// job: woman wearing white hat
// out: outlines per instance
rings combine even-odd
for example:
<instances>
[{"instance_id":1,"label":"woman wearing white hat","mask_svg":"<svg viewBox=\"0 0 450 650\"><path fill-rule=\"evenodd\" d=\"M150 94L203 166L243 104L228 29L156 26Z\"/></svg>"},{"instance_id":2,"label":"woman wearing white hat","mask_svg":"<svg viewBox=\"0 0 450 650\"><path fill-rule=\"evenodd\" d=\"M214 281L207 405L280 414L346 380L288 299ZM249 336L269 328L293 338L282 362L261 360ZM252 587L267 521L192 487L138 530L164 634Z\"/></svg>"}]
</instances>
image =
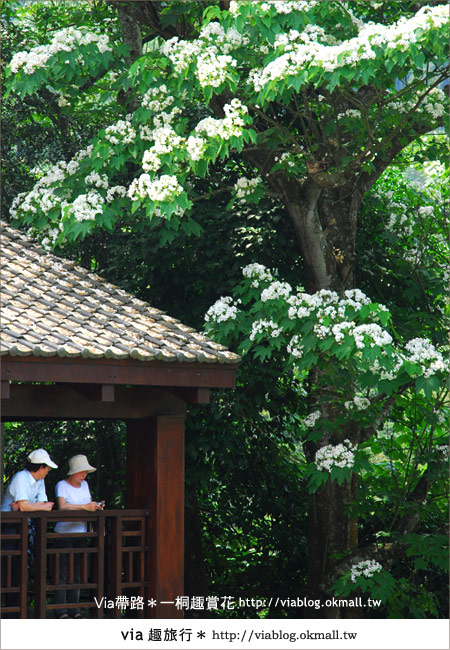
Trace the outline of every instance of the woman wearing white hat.
<instances>
[{"instance_id":1,"label":"woman wearing white hat","mask_svg":"<svg viewBox=\"0 0 450 650\"><path fill-rule=\"evenodd\" d=\"M67 478L58 482L55 489L59 510L85 510L90 512L103 509L104 503L93 502L86 478L88 474L97 470L89 464L86 456L81 454L70 458ZM87 522L77 521L58 522L55 527L55 533L74 533L87 532ZM79 603L80 595L80 589L73 589L69 590L55 590L55 602L59 604L72 603ZM63 548L83 548L85 544L85 538L64 537L58 540L58 547ZM61 558L60 573L60 584L66 584L67 554L62 554ZM74 583L80 582L80 553L74 553ZM78 609L70 609L73 618L82 618ZM62 609L58 613L60 618L69 618L66 610Z\"/></svg>"}]
</instances>

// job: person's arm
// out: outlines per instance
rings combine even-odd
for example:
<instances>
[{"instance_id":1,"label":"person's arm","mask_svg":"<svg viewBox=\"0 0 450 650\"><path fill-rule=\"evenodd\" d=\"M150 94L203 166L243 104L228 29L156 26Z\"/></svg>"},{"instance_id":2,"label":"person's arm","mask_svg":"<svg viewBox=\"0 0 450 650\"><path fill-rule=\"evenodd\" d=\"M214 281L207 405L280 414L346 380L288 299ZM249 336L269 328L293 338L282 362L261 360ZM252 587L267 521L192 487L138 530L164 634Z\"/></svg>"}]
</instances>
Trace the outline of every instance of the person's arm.
<instances>
[{"instance_id":1,"label":"person's arm","mask_svg":"<svg viewBox=\"0 0 450 650\"><path fill-rule=\"evenodd\" d=\"M23 472L18 472L14 477L9 488L10 493L12 496L14 505L10 506L13 511L19 510L21 512L45 511L49 511L53 508L54 502L47 501L47 497L45 491L45 486L42 492L43 480L38 493L39 499L35 502L31 502L27 499L30 495L29 488L29 484Z\"/></svg>"},{"instance_id":2,"label":"person's arm","mask_svg":"<svg viewBox=\"0 0 450 650\"><path fill-rule=\"evenodd\" d=\"M93 501L86 504L74 504L68 503L64 497L57 496L57 500L58 508L61 510L82 510L91 511L100 510L103 508L95 502Z\"/></svg>"},{"instance_id":3,"label":"person's arm","mask_svg":"<svg viewBox=\"0 0 450 650\"><path fill-rule=\"evenodd\" d=\"M26 500L18 500L17 502L18 510L21 512L45 511L49 511L53 509L54 502L48 502L50 501L42 502L31 503Z\"/></svg>"}]
</instances>

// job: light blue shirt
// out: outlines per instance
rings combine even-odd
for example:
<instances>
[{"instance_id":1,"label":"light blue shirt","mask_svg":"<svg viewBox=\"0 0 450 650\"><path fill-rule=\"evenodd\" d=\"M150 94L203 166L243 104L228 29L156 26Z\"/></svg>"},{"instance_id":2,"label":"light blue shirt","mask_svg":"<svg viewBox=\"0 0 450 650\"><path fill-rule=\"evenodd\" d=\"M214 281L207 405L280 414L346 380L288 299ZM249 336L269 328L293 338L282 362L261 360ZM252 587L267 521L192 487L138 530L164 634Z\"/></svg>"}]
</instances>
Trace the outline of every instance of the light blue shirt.
<instances>
[{"instance_id":1,"label":"light blue shirt","mask_svg":"<svg viewBox=\"0 0 450 650\"><path fill-rule=\"evenodd\" d=\"M46 495L44 479L35 480L32 475L28 470L25 469L16 473L7 487L4 494L1 506L1 511L11 511L10 504L15 501L20 501L25 500L31 503L44 502L48 500Z\"/></svg>"}]
</instances>

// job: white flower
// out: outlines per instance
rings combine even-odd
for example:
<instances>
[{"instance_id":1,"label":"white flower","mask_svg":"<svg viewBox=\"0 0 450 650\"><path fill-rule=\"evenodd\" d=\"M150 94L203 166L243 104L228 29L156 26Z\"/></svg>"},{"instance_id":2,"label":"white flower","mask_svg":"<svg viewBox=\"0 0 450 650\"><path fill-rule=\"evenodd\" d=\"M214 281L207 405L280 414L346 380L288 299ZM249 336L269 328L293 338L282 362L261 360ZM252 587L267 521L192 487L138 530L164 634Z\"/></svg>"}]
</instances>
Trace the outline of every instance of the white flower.
<instances>
[{"instance_id":1,"label":"white flower","mask_svg":"<svg viewBox=\"0 0 450 650\"><path fill-rule=\"evenodd\" d=\"M438 445L434 448L440 453L441 453L445 461L449 459L449 454L450 448L448 444L446 445Z\"/></svg>"},{"instance_id":2,"label":"white flower","mask_svg":"<svg viewBox=\"0 0 450 650\"><path fill-rule=\"evenodd\" d=\"M109 40L107 35L97 35L83 29L77 29L73 27L69 27L61 30L55 34L50 44L37 46L33 48L28 52L19 52L15 54L10 64L11 72L15 74L22 68L25 74L30 75L34 73L36 69L41 68L46 66L49 59L59 52L68 52L79 51L80 47L87 44L94 43L102 54L108 51L113 51L109 45ZM83 57L80 56L80 63L83 63Z\"/></svg>"},{"instance_id":3,"label":"white flower","mask_svg":"<svg viewBox=\"0 0 450 650\"><path fill-rule=\"evenodd\" d=\"M84 221L95 220L97 215L103 213L103 209L104 205L102 196L96 190L91 190L86 194L79 195L71 205L62 203L62 207L67 207L67 214L74 217L76 221L80 222Z\"/></svg>"},{"instance_id":4,"label":"white flower","mask_svg":"<svg viewBox=\"0 0 450 650\"><path fill-rule=\"evenodd\" d=\"M350 577L352 582L355 582L357 578L363 576L367 578L371 577L376 573L382 571L382 565L377 562L373 560L364 560L352 566L351 571L351 575Z\"/></svg>"},{"instance_id":5,"label":"white flower","mask_svg":"<svg viewBox=\"0 0 450 650\"><path fill-rule=\"evenodd\" d=\"M270 284L268 288L264 289L261 294L261 301L266 302L269 300L275 300L279 298L287 298L290 294L292 290L291 286L288 283L284 282L275 281Z\"/></svg>"},{"instance_id":6,"label":"white flower","mask_svg":"<svg viewBox=\"0 0 450 650\"><path fill-rule=\"evenodd\" d=\"M202 158L206 148L206 143L205 139L201 137L189 136L186 143L186 149L190 157L193 161L197 161Z\"/></svg>"},{"instance_id":7,"label":"white flower","mask_svg":"<svg viewBox=\"0 0 450 650\"><path fill-rule=\"evenodd\" d=\"M416 338L409 341L405 346L406 352L404 356L405 361L420 364L422 368L421 372L425 378L427 378L439 372L447 370L442 354L436 350L432 343L428 339Z\"/></svg>"},{"instance_id":8,"label":"white flower","mask_svg":"<svg viewBox=\"0 0 450 650\"><path fill-rule=\"evenodd\" d=\"M294 335L289 343L287 347L287 352L295 358L302 358L304 349L301 343L301 337L297 335Z\"/></svg>"},{"instance_id":9,"label":"white flower","mask_svg":"<svg viewBox=\"0 0 450 650\"><path fill-rule=\"evenodd\" d=\"M175 176L163 175L159 178L152 180L148 174L142 174L139 178L135 179L130 186L128 191L128 195L131 200L135 200L148 198L152 201L157 202L174 200L178 195L182 193L183 189Z\"/></svg>"},{"instance_id":10,"label":"white flower","mask_svg":"<svg viewBox=\"0 0 450 650\"><path fill-rule=\"evenodd\" d=\"M199 122L195 128L195 133L200 134L204 133L211 138L219 137L225 140L229 140L233 136L237 137L241 136L244 124L243 115L248 113L248 108L241 103L239 99L233 98L229 104L225 104L223 108L226 117L222 119L217 119L210 117L205 118Z\"/></svg>"},{"instance_id":11,"label":"white flower","mask_svg":"<svg viewBox=\"0 0 450 650\"><path fill-rule=\"evenodd\" d=\"M368 339L369 347L373 347L376 345L383 347L388 344L392 343L392 337L377 324L372 323L370 324L364 324L357 326L353 330L353 334L357 348L361 349L366 347L366 339Z\"/></svg>"},{"instance_id":12,"label":"white flower","mask_svg":"<svg viewBox=\"0 0 450 650\"><path fill-rule=\"evenodd\" d=\"M262 319L255 321L252 325L252 330L249 336L250 340L254 340L258 335L263 334L268 338L276 338L280 335L282 331L280 327L272 320L266 320Z\"/></svg>"},{"instance_id":13,"label":"white flower","mask_svg":"<svg viewBox=\"0 0 450 650\"><path fill-rule=\"evenodd\" d=\"M132 126L130 125L128 121L120 120L116 123L106 128L105 133L105 138L112 144L116 145L120 143L124 144L128 144L134 141L136 137L136 133Z\"/></svg>"},{"instance_id":14,"label":"white flower","mask_svg":"<svg viewBox=\"0 0 450 650\"><path fill-rule=\"evenodd\" d=\"M306 417L304 421L304 425L309 428L311 428L315 426L316 422L320 419L321 415L320 409L312 412Z\"/></svg>"},{"instance_id":15,"label":"white flower","mask_svg":"<svg viewBox=\"0 0 450 650\"><path fill-rule=\"evenodd\" d=\"M119 185L117 185L108 189L106 196L106 200L107 202L111 202L114 198L116 195L122 198L124 198L127 194L127 188L123 186Z\"/></svg>"},{"instance_id":16,"label":"white flower","mask_svg":"<svg viewBox=\"0 0 450 650\"><path fill-rule=\"evenodd\" d=\"M315 462L317 469L331 472L333 467L346 468L352 468L354 464L354 452L356 447L347 439L336 445L326 445L320 448L316 453L315 458Z\"/></svg>"},{"instance_id":17,"label":"white flower","mask_svg":"<svg viewBox=\"0 0 450 650\"><path fill-rule=\"evenodd\" d=\"M94 185L95 187L107 189L109 184L107 177L104 173L101 177L97 172L93 171L89 175L85 177L85 185Z\"/></svg>"},{"instance_id":18,"label":"white flower","mask_svg":"<svg viewBox=\"0 0 450 650\"><path fill-rule=\"evenodd\" d=\"M260 281L272 281L273 279L271 274L269 270L263 265L257 263L253 263L246 266L242 269L242 273L244 277L251 278L253 279L251 286L258 288Z\"/></svg>"},{"instance_id":19,"label":"white flower","mask_svg":"<svg viewBox=\"0 0 450 650\"><path fill-rule=\"evenodd\" d=\"M448 10L443 4L436 7L423 7L410 18L401 18L398 22L391 25L368 23L364 24L354 19L354 23L359 26L359 35L342 42L336 42L329 39L324 43L323 35L319 31L305 29L303 33L299 34L292 38L285 34L281 35L275 43L275 48L282 53L261 69L250 70L249 81L258 93L268 82L291 78L310 68L319 69L319 74L331 72L345 66L356 68L361 65L361 61L373 59L377 57L377 49L390 47L399 51L405 51L412 43L419 47L422 41L429 37L429 29L438 28L448 23ZM430 92L424 104L425 109L434 117L442 116L443 102L437 94ZM299 10L300 2L276 2L272 4L280 14ZM303 3L304 10L313 7L313 0ZM357 117L352 112L351 117Z\"/></svg>"},{"instance_id":20,"label":"white flower","mask_svg":"<svg viewBox=\"0 0 450 650\"><path fill-rule=\"evenodd\" d=\"M235 184L233 188L237 199L238 199L239 203L245 203L245 199L253 194L256 187L260 184L262 179L260 177L256 177L251 179L244 177L240 177Z\"/></svg>"},{"instance_id":21,"label":"white flower","mask_svg":"<svg viewBox=\"0 0 450 650\"><path fill-rule=\"evenodd\" d=\"M235 59L228 55L217 55L214 50L211 48L197 58L197 68L195 73L201 87L211 87L216 88L223 84L226 78L229 67L235 67L237 63Z\"/></svg>"},{"instance_id":22,"label":"white flower","mask_svg":"<svg viewBox=\"0 0 450 650\"><path fill-rule=\"evenodd\" d=\"M159 86L150 88L144 95L141 103L142 107L160 113L173 104L174 100L174 97L169 95L165 83Z\"/></svg>"},{"instance_id":23,"label":"white flower","mask_svg":"<svg viewBox=\"0 0 450 650\"><path fill-rule=\"evenodd\" d=\"M237 306L233 303L233 299L228 296L226 297L222 297L213 304L208 310L205 316L205 321L224 322L228 320L235 320L237 315L238 310Z\"/></svg>"},{"instance_id":24,"label":"white flower","mask_svg":"<svg viewBox=\"0 0 450 650\"><path fill-rule=\"evenodd\" d=\"M356 409L357 410L366 410L370 405L370 400L364 397L359 396L355 396L352 401L345 401L344 407L348 410Z\"/></svg>"}]
</instances>

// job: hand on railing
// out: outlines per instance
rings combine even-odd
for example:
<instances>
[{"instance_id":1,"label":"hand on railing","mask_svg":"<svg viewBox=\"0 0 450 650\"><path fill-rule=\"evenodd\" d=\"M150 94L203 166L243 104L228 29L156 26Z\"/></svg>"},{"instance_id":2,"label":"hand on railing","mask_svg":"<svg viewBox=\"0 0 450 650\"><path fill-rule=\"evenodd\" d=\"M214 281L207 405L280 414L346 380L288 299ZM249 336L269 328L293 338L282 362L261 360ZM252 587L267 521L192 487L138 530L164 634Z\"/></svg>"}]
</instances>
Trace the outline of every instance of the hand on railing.
<instances>
[{"instance_id":1,"label":"hand on railing","mask_svg":"<svg viewBox=\"0 0 450 650\"><path fill-rule=\"evenodd\" d=\"M8 505L10 505L11 511L16 512L20 511L21 512L51 511L55 502L31 502L31 503L26 500L22 500L19 502L12 502Z\"/></svg>"},{"instance_id":2,"label":"hand on railing","mask_svg":"<svg viewBox=\"0 0 450 650\"><path fill-rule=\"evenodd\" d=\"M96 501L92 501L89 503L84 505L83 508L86 510L90 511L103 510L103 506L104 507L101 503L94 502Z\"/></svg>"}]
</instances>

